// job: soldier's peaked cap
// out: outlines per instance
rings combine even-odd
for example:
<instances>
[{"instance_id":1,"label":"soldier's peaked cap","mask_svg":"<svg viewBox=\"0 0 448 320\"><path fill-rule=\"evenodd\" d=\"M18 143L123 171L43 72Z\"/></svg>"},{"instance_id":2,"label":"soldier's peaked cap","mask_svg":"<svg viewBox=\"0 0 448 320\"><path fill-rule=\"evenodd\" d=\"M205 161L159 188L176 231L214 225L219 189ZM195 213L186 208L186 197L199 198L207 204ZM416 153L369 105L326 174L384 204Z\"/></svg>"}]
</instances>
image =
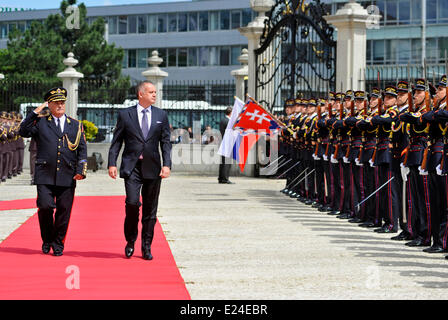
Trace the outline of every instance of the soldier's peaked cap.
<instances>
[{"instance_id":1,"label":"soldier's peaked cap","mask_svg":"<svg viewBox=\"0 0 448 320\"><path fill-rule=\"evenodd\" d=\"M61 101L66 101L67 99L67 91L65 88L61 87L57 87L49 90L44 96L44 100L48 102Z\"/></svg>"}]
</instances>

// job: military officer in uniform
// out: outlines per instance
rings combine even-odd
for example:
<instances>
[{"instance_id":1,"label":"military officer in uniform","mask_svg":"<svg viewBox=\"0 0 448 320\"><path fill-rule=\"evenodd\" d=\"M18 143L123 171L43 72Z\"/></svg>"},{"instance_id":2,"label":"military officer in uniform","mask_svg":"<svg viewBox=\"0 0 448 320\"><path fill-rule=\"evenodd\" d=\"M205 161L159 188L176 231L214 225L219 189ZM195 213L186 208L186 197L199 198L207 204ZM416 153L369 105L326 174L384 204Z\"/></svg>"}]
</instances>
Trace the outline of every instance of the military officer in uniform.
<instances>
[{"instance_id":1,"label":"military officer in uniform","mask_svg":"<svg viewBox=\"0 0 448 320\"><path fill-rule=\"evenodd\" d=\"M43 254L48 254L53 248L53 255L60 257L63 253L68 226L75 193L76 181L86 179L87 165L87 149L84 131L81 122L71 118L65 114L65 103L67 95L66 89L58 87L50 90L44 96L45 103L30 113L21 124L19 134L23 137L31 137L37 140L37 154L34 181L37 186L37 202L39 223L43 242L42 248ZM47 117L38 117L39 113L48 105L51 114Z\"/></svg>"}]
</instances>

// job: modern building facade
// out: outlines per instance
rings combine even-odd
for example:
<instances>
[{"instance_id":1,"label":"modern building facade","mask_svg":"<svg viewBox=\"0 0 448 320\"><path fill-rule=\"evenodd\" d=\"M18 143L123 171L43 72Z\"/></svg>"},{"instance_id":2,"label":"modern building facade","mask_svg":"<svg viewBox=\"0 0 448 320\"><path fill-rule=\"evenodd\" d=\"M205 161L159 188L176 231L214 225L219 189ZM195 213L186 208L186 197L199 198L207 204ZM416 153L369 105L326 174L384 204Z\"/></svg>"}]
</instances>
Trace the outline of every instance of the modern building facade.
<instances>
[{"instance_id":1,"label":"modern building facade","mask_svg":"<svg viewBox=\"0 0 448 320\"><path fill-rule=\"evenodd\" d=\"M255 12L251 9L249 0L198 0L164 3L129 5L87 7L88 23L100 17L104 18L107 23L106 37L109 43L114 43L125 50L125 57L123 61L123 74L128 75L134 80L143 80L141 73L148 68L147 59L153 50L157 50L164 61L161 67L169 73L168 81L191 80L209 81L214 80L233 80L230 72L240 65L237 59L241 54L242 49L247 47L247 39L240 34L237 29L248 24L255 17ZM44 20L48 15L59 13L59 9L7 12L0 14L0 48L6 48L8 32L15 28L22 30L28 28L33 20Z\"/></svg>"}]
</instances>

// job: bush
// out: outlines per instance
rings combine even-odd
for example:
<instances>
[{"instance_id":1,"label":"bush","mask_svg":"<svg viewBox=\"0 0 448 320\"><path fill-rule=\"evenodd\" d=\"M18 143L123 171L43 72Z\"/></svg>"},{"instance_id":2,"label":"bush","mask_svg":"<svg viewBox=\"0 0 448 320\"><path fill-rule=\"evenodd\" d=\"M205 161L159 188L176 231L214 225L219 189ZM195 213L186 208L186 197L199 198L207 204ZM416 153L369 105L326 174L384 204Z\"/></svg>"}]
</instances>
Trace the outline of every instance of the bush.
<instances>
[{"instance_id":1,"label":"bush","mask_svg":"<svg viewBox=\"0 0 448 320\"><path fill-rule=\"evenodd\" d=\"M95 124L87 120L82 120L82 123L84 128L86 139L89 143L90 142L94 141L98 132L98 128L95 125Z\"/></svg>"}]
</instances>

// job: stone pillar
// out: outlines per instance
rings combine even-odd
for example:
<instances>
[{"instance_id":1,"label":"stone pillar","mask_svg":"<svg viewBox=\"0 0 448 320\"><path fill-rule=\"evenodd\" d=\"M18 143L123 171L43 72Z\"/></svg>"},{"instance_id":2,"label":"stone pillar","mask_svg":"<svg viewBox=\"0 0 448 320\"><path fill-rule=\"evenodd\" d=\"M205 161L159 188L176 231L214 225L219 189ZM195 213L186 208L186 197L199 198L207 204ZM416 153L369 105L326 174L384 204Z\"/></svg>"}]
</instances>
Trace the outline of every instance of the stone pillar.
<instances>
[{"instance_id":1,"label":"stone pillar","mask_svg":"<svg viewBox=\"0 0 448 320\"><path fill-rule=\"evenodd\" d=\"M163 82L166 77L168 77L168 73L162 70L158 67L163 61L163 59L159 57L158 51L153 51L151 57L147 60L152 67L141 73L147 80L152 82L156 88L157 94L156 106L162 107L163 89Z\"/></svg>"},{"instance_id":2,"label":"stone pillar","mask_svg":"<svg viewBox=\"0 0 448 320\"><path fill-rule=\"evenodd\" d=\"M85 76L81 73L77 72L74 68L78 63L78 60L74 59L74 54L70 52L67 58L62 62L68 67L62 72L57 74L57 77L63 81L63 86L67 91L66 114L72 118L77 119L78 92L78 80Z\"/></svg>"},{"instance_id":3,"label":"stone pillar","mask_svg":"<svg viewBox=\"0 0 448 320\"><path fill-rule=\"evenodd\" d=\"M264 22L268 17L264 14L271 9L274 4L274 0L250 0L251 7L255 11L259 13L255 20L249 23L248 26L239 28L239 32L244 36L248 38L248 94L255 97L256 83L256 78L255 80L257 63L255 60L255 55L254 50L259 49L259 44L260 38L264 29Z\"/></svg>"},{"instance_id":4,"label":"stone pillar","mask_svg":"<svg viewBox=\"0 0 448 320\"><path fill-rule=\"evenodd\" d=\"M334 26L337 30L337 51L336 82L336 91L351 89L356 90L365 90L365 79L364 71L366 67L366 31L369 17L377 18L375 15L369 15L367 10L353 0L350 0L344 7L337 11L335 15L324 17L328 23Z\"/></svg>"},{"instance_id":5,"label":"stone pillar","mask_svg":"<svg viewBox=\"0 0 448 320\"><path fill-rule=\"evenodd\" d=\"M237 59L242 65L243 66L239 69L232 71L231 74L236 80L236 97L237 97L243 101L245 101L245 79L247 79L249 73L248 70L248 50L243 48L241 56Z\"/></svg>"}]
</instances>

